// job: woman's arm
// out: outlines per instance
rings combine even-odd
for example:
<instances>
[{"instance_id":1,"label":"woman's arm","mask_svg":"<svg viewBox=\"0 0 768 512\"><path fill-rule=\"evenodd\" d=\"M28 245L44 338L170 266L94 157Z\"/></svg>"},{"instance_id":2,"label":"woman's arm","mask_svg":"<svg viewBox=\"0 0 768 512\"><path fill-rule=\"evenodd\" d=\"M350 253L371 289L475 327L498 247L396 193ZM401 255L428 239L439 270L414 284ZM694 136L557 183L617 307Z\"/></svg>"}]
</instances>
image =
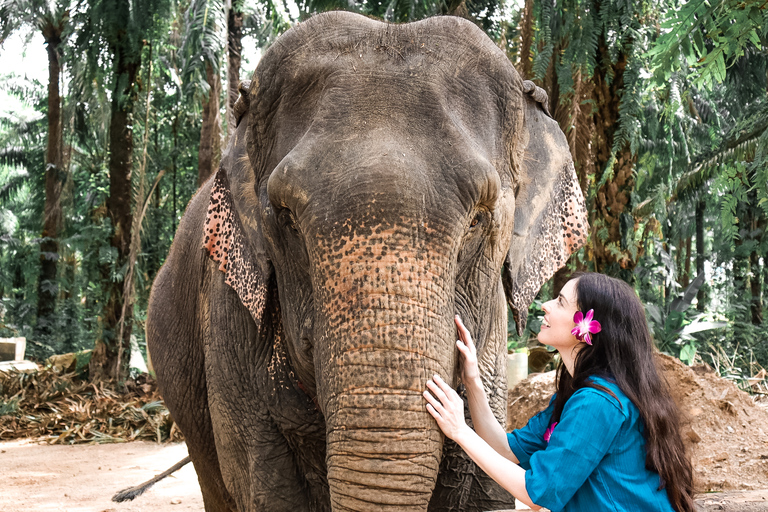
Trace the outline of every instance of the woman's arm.
<instances>
[{"instance_id":1,"label":"woman's arm","mask_svg":"<svg viewBox=\"0 0 768 512\"><path fill-rule=\"evenodd\" d=\"M540 508L531 501L525 486L525 471L511 460L502 455L486 442L474 431L468 427L464 421L464 406L463 401L454 390L437 375L427 383L430 391L425 391L424 395L428 403L426 408L436 420L439 426L446 436L457 442L472 459L476 463L492 478L516 498L536 511ZM492 421L498 425L491 412ZM506 450L511 453L507 444ZM503 440L506 444L506 435Z\"/></svg>"},{"instance_id":2,"label":"woman's arm","mask_svg":"<svg viewBox=\"0 0 768 512\"><path fill-rule=\"evenodd\" d=\"M481 469L517 499L532 509L537 511L541 508L532 502L525 485L525 470L510 460L498 453L471 429L467 427L454 439Z\"/></svg>"},{"instance_id":3,"label":"woman's arm","mask_svg":"<svg viewBox=\"0 0 768 512\"><path fill-rule=\"evenodd\" d=\"M470 414L477 434L498 453L516 464L520 462L510 448L505 430L498 422L491 409L480 378L477 360L476 348L470 334L457 315L455 320L460 338L457 342L457 348L463 357L462 380L466 386Z\"/></svg>"}]
</instances>

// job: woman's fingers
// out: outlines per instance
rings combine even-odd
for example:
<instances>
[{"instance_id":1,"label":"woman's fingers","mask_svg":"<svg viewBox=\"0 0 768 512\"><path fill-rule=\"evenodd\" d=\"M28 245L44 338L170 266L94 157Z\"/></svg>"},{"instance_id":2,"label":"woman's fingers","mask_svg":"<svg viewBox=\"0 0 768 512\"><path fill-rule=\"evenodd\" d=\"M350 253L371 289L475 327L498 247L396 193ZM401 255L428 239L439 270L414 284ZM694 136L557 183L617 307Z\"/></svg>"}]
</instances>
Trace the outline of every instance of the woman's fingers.
<instances>
[{"instance_id":1,"label":"woman's fingers","mask_svg":"<svg viewBox=\"0 0 768 512\"><path fill-rule=\"evenodd\" d=\"M448 437L452 439L456 438L466 426L464 418L464 403L461 397L438 375L434 375L427 383L427 389L422 393L427 402L426 409L435 420L443 433Z\"/></svg>"},{"instance_id":2,"label":"woman's fingers","mask_svg":"<svg viewBox=\"0 0 768 512\"><path fill-rule=\"evenodd\" d=\"M427 381L427 386L429 389L442 404L446 403L447 397L448 399L446 390L443 386L447 386L438 375L435 375L432 380Z\"/></svg>"},{"instance_id":3,"label":"woman's fingers","mask_svg":"<svg viewBox=\"0 0 768 512\"><path fill-rule=\"evenodd\" d=\"M467 339L471 337L468 331L464 325L459 315L455 315L455 321L460 339L466 343Z\"/></svg>"},{"instance_id":4,"label":"woman's fingers","mask_svg":"<svg viewBox=\"0 0 768 512\"><path fill-rule=\"evenodd\" d=\"M427 405L433 408L433 410L437 411L442 408L442 404L428 391L426 389L423 393L424 398L426 399L428 403Z\"/></svg>"},{"instance_id":5,"label":"woman's fingers","mask_svg":"<svg viewBox=\"0 0 768 512\"><path fill-rule=\"evenodd\" d=\"M463 401L458 395L439 375L435 375L431 380L427 381L428 390L423 391L425 399L434 406L436 410L441 411L459 407L458 402L461 402L461 408L463 411Z\"/></svg>"},{"instance_id":6,"label":"woman's fingers","mask_svg":"<svg viewBox=\"0 0 768 512\"><path fill-rule=\"evenodd\" d=\"M454 389L439 376L435 374L434 380L440 388L443 394L440 398L445 408L450 407L456 411L461 410L463 418L464 403L463 400Z\"/></svg>"},{"instance_id":7,"label":"woman's fingers","mask_svg":"<svg viewBox=\"0 0 768 512\"><path fill-rule=\"evenodd\" d=\"M444 396L449 393L453 391L453 390L439 375L435 374L433 378L434 383L439 387L440 391Z\"/></svg>"},{"instance_id":8,"label":"woman's fingers","mask_svg":"<svg viewBox=\"0 0 768 512\"><path fill-rule=\"evenodd\" d=\"M459 335L460 340L464 342L467 347L469 348L470 352L474 353L474 344L471 336L468 330L464 325L460 317L456 314L455 321Z\"/></svg>"}]
</instances>

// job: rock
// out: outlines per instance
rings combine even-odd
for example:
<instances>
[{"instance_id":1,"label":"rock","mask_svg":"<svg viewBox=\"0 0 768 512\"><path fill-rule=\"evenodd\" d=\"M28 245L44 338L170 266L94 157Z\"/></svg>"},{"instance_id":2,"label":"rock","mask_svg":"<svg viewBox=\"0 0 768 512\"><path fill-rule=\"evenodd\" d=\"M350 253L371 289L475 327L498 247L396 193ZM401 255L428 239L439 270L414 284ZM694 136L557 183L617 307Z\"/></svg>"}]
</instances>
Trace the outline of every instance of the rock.
<instances>
[{"instance_id":1,"label":"rock","mask_svg":"<svg viewBox=\"0 0 768 512\"><path fill-rule=\"evenodd\" d=\"M685 434L688 440L693 443L697 443L701 442L701 438L697 432L692 428L690 428Z\"/></svg>"}]
</instances>

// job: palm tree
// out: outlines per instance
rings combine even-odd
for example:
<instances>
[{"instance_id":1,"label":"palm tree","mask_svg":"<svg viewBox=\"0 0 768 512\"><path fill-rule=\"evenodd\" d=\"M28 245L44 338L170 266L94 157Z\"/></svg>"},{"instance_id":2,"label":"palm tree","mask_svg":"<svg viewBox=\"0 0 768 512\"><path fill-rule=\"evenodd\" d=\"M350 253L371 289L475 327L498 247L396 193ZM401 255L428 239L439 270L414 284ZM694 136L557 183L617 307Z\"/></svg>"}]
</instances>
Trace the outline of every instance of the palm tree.
<instances>
[{"instance_id":1,"label":"palm tree","mask_svg":"<svg viewBox=\"0 0 768 512\"><path fill-rule=\"evenodd\" d=\"M118 326L123 308L123 290L132 232L131 185L131 172L133 168L133 111L138 92L137 79L142 63L142 55L147 41L158 38L171 9L171 1L137 0L90 0L88 9L82 12L82 28L78 40L79 46L84 49L94 77L107 71L100 68L104 48L108 49L111 65L108 71L111 81L111 116L109 128L109 195L106 202L107 213L112 223L113 232L110 243L117 250L116 262L102 267L102 278L109 288L102 316L104 337L97 340L90 364L92 378L122 379L126 373L128 357L121 357L121 354L130 354L130 337L132 329L132 313L125 318L122 339L117 340Z\"/></svg>"},{"instance_id":2,"label":"palm tree","mask_svg":"<svg viewBox=\"0 0 768 512\"><path fill-rule=\"evenodd\" d=\"M198 186L203 184L218 166L221 150L220 96L222 88L220 74L220 64L224 50L224 42L222 28L226 23L224 6L221 0L193 0L188 7L185 19L185 36L181 47L185 62L182 77L187 97L199 97L202 102L202 121L198 161Z\"/></svg>"},{"instance_id":3,"label":"palm tree","mask_svg":"<svg viewBox=\"0 0 768 512\"><path fill-rule=\"evenodd\" d=\"M45 206L40 248L40 272L38 278L37 333L44 336L51 335L58 291L57 280L57 264L59 257L59 237L62 226L61 196L64 171L62 167L62 148L63 144L62 131L60 83L61 65L61 48L70 25L68 1L24 0L13 0L3 4L0 10L3 20L0 26L0 44L13 32L28 24L33 24L43 35L47 48L49 68L48 91L48 135L45 165Z\"/></svg>"},{"instance_id":4,"label":"palm tree","mask_svg":"<svg viewBox=\"0 0 768 512\"><path fill-rule=\"evenodd\" d=\"M755 22L749 18L740 19L743 7L727 3L712 17L687 18L672 10L669 16L674 22L670 31L660 38L653 53L656 72L655 82L662 94L659 101L664 104L664 114L653 131L644 135L642 157L649 177L639 193L649 197L635 208L635 217L641 217L689 203L688 210L695 214L696 262L698 274L704 271L705 232L713 229L717 242L716 257L733 262L734 290L738 293L748 290L750 322L756 326L762 323L762 279L765 267L760 255L765 254L768 237L764 236L768 211L768 156L765 149L768 145L768 104L766 100L768 60L763 49L768 42L764 40L760 45L745 44L739 57L728 63L729 68L721 74L715 61L706 55L738 54L731 45L740 41L718 42L719 25L742 24L735 33L749 33L743 28ZM714 41L697 50L693 59L685 52L693 52L701 40ZM704 289L699 291L697 307L703 311L705 304ZM701 9L701 1L688 4L685 9ZM677 59L667 60L667 56L683 48ZM669 191L665 194L654 194L653 189L663 187ZM660 167L667 172L653 175L653 167ZM706 215L708 205L713 213ZM682 264L688 264L689 253ZM705 230L705 222L712 227ZM707 35L714 30L714 37Z\"/></svg>"},{"instance_id":5,"label":"palm tree","mask_svg":"<svg viewBox=\"0 0 768 512\"><path fill-rule=\"evenodd\" d=\"M244 13L244 0L227 0L227 61L228 65L227 76L227 140L234 131L235 123L234 114L234 105L239 95L238 88L240 77Z\"/></svg>"}]
</instances>

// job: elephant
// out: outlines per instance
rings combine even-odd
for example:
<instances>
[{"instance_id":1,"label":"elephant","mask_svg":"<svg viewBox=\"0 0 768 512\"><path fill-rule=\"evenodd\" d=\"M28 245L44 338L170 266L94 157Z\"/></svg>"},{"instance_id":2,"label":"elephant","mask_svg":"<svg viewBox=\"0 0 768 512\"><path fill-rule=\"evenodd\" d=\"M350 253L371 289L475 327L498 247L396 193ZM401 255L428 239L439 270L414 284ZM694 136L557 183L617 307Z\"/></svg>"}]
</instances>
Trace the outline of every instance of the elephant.
<instances>
[{"instance_id":1,"label":"elephant","mask_svg":"<svg viewBox=\"0 0 768 512\"><path fill-rule=\"evenodd\" d=\"M469 511L514 508L514 498L485 475L454 443L446 440L425 408L422 392L433 374L460 388L454 317L458 313L476 340L483 381L497 419L505 424L507 303L521 332L529 307L542 284L583 244L588 230L585 205L565 136L548 113L544 91L520 77L504 53L473 23L457 17L436 17L409 24L387 24L348 11L316 15L290 28L265 52L251 80L242 82L236 108L237 124L216 174L199 189L185 210L166 262L153 282L146 326L148 346L162 396L187 442L207 511Z\"/></svg>"}]
</instances>

